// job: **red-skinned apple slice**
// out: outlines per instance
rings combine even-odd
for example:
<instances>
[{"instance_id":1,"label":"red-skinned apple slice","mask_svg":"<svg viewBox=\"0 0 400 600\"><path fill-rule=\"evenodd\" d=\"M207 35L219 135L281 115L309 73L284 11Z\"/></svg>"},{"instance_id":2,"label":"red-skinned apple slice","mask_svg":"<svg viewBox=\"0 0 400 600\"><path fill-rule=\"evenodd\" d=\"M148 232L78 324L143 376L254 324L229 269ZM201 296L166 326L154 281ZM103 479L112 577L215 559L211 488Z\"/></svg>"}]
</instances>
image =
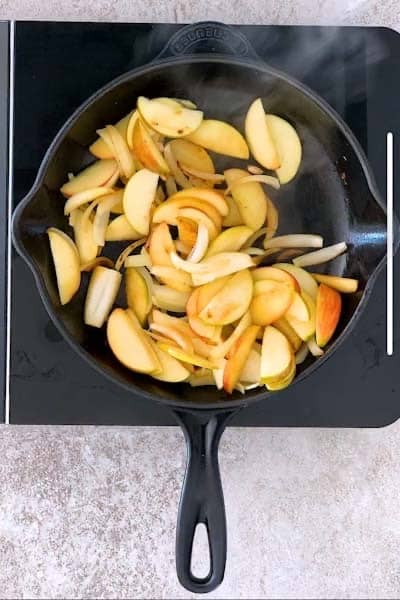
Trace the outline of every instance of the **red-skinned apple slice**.
<instances>
[{"instance_id":1,"label":"red-skinned apple slice","mask_svg":"<svg viewBox=\"0 0 400 600\"><path fill-rule=\"evenodd\" d=\"M253 325L248 327L236 342L231 351L230 356L225 366L223 377L223 384L224 388L227 393L232 393L232 392L240 378L253 344L256 339L259 330L258 326Z\"/></svg>"},{"instance_id":2,"label":"red-skinned apple slice","mask_svg":"<svg viewBox=\"0 0 400 600\"><path fill-rule=\"evenodd\" d=\"M358 280L350 278L322 274L312 273L313 278L319 283L325 284L339 292L344 293L353 293L357 291L358 287Z\"/></svg>"},{"instance_id":3,"label":"red-skinned apple slice","mask_svg":"<svg viewBox=\"0 0 400 600\"><path fill-rule=\"evenodd\" d=\"M141 120L137 119L134 125L131 142L134 155L146 168L159 174L165 176L169 174L169 168L163 156Z\"/></svg>"},{"instance_id":4,"label":"red-skinned apple slice","mask_svg":"<svg viewBox=\"0 0 400 600\"><path fill-rule=\"evenodd\" d=\"M316 305L316 342L322 349L329 342L335 331L341 315L342 303L340 293L324 284L320 284L318 291Z\"/></svg>"}]
</instances>

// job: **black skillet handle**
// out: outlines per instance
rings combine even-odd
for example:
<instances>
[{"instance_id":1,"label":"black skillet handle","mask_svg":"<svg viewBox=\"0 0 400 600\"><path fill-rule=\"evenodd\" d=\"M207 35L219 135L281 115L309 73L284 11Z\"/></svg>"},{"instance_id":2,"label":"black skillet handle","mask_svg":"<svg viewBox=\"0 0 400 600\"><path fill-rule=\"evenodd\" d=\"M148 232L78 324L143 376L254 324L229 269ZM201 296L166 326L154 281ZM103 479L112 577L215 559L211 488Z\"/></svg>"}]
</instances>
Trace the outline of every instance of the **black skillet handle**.
<instances>
[{"instance_id":1,"label":"black skillet handle","mask_svg":"<svg viewBox=\"0 0 400 600\"><path fill-rule=\"evenodd\" d=\"M223 581L226 559L226 525L224 501L218 462L218 445L226 424L238 409L220 412L210 412L206 411L192 412L175 410L174 412L184 432L187 445L187 464L179 508L176 539L176 564L178 579L185 588L194 593L205 593L213 590ZM206 577L200 578L193 575L191 568L192 548L196 527L201 522L207 527L210 561L210 570Z\"/></svg>"},{"instance_id":2,"label":"black skillet handle","mask_svg":"<svg viewBox=\"0 0 400 600\"><path fill-rule=\"evenodd\" d=\"M241 58L259 61L261 60L245 36L236 28L219 22L209 21L204 21L184 26L175 33L155 60L177 57L184 55L190 55L202 53L207 54L226 54Z\"/></svg>"}]
</instances>

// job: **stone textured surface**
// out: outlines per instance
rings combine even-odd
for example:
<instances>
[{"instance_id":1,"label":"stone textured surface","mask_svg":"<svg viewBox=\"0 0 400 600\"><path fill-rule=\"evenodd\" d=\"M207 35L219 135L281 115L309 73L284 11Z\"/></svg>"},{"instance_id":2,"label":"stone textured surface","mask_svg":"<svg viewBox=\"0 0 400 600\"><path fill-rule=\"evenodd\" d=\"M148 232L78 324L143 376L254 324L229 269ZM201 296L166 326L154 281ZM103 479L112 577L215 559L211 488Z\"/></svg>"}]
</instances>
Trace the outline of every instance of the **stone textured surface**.
<instances>
[{"instance_id":1,"label":"stone textured surface","mask_svg":"<svg viewBox=\"0 0 400 600\"><path fill-rule=\"evenodd\" d=\"M0 598L191 598L177 583L174 567L174 537L176 513L184 467L183 437L178 429L64 427L0 427ZM229 527L229 554L225 582L210 598L398 598L400 594L400 492L400 424L376 431L230 429L222 440L221 459ZM221 1L102 0L59 2L52 0L0 0L0 18L144 21L188 21L211 18L232 22L380 24L400 29L400 16L397 0L333 2L326 0L229 2Z\"/></svg>"}]
</instances>

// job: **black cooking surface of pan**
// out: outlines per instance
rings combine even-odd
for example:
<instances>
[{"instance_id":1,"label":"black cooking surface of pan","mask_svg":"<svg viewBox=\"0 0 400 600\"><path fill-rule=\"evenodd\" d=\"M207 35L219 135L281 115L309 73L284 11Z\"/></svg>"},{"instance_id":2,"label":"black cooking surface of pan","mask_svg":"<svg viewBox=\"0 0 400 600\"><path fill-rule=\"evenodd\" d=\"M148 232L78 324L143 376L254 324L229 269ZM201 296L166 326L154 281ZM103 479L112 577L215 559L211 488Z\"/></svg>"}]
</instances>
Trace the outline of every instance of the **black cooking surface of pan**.
<instances>
[{"instance_id":1,"label":"black cooking surface of pan","mask_svg":"<svg viewBox=\"0 0 400 600\"><path fill-rule=\"evenodd\" d=\"M66 122L46 154L33 188L14 214L13 233L15 245L32 270L44 303L54 323L79 355L102 374L139 396L160 402L171 409L184 429L188 445L188 466L181 502L177 536L177 566L180 582L192 591L203 592L213 590L223 578L226 548L225 519L217 456L218 441L226 424L236 411L253 402L277 402L279 395L256 390L247 393L244 399L238 392L231 397L213 388L192 388L185 384L164 384L128 371L113 356L105 340L104 332L84 327L82 314L87 281L71 303L63 307L59 303L55 275L45 230L50 226L65 228L66 223L59 189L70 172L78 172L93 159L86 149L96 136L96 129L117 120L130 111L138 95L191 98L209 116L228 121L243 131L243 118L252 100L261 96L266 110L284 117L294 124L301 138L304 153L300 170L295 180L276 194L279 209L281 233L297 232L322 234L325 244L346 241L349 252L325 267L324 271L360 279L360 292L344 298L344 308L337 334L324 356L316 362L310 359L299 369L294 385L298 386L301 403L301 379L313 376L314 371L332 356L346 336L350 336L364 308L378 272L384 263L386 248L386 216L368 164L361 147L345 124L329 106L300 83L262 63L255 55L244 37L227 27L212 23L186 27L172 39L163 54L153 63L124 75L95 94ZM208 528L211 556L210 575L200 580L190 573L191 544L197 522L204 522ZM222 44L233 56L211 53Z\"/></svg>"}]
</instances>

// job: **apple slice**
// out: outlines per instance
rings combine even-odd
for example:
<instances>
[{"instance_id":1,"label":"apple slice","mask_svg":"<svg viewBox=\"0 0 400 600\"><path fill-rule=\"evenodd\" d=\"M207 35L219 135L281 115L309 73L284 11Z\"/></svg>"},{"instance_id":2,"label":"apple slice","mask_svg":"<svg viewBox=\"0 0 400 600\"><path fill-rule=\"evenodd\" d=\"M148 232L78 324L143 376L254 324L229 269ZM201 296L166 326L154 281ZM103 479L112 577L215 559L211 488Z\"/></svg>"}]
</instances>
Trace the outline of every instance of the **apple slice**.
<instances>
[{"instance_id":1,"label":"apple slice","mask_svg":"<svg viewBox=\"0 0 400 600\"><path fill-rule=\"evenodd\" d=\"M267 215L267 199L263 189L259 182L249 182L236 185L232 190L232 195L237 205L244 223L254 231L258 230L264 225ZM247 172L241 169L229 169L224 172L228 187L234 182L243 177L248 176Z\"/></svg>"},{"instance_id":2,"label":"apple slice","mask_svg":"<svg viewBox=\"0 0 400 600\"><path fill-rule=\"evenodd\" d=\"M197 296L196 294L197 302L195 311L198 315L202 311L215 296L215 295L219 293L228 282L232 276L229 275L224 277L216 279L216 280L209 283L201 286L197 288Z\"/></svg>"},{"instance_id":3,"label":"apple slice","mask_svg":"<svg viewBox=\"0 0 400 600\"><path fill-rule=\"evenodd\" d=\"M169 200L175 200L184 197L196 198L207 202L219 212L221 216L226 216L228 213L228 204L226 199L221 191L211 189L202 187L194 187L190 188L186 188L175 193L169 197Z\"/></svg>"},{"instance_id":4,"label":"apple slice","mask_svg":"<svg viewBox=\"0 0 400 600\"><path fill-rule=\"evenodd\" d=\"M108 319L107 328L107 336L108 342L113 353L122 364L131 370L144 373L162 372L162 368L160 362L151 342L141 326L135 315L132 311L119 308L115 308Z\"/></svg>"},{"instance_id":5,"label":"apple slice","mask_svg":"<svg viewBox=\"0 0 400 600\"><path fill-rule=\"evenodd\" d=\"M137 108L141 116L148 126L162 135L169 137L180 137L188 135L197 129L200 125L203 119L203 112L198 110L189 109L177 102L171 103L160 102L157 98L150 100L140 95L137 101Z\"/></svg>"},{"instance_id":6,"label":"apple slice","mask_svg":"<svg viewBox=\"0 0 400 600\"><path fill-rule=\"evenodd\" d=\"M194 290L190 296L186 305L186 311L191 329L199 336L208 340L217 342L220 341L222 327L218 326L208 325L198 317L198 298L199 294L198 290Z\"/></svg>"},{"instance_id":7,"label":"apple slice","mask_svg":"<svg viewBox=\"0 0 400 600\"><path fill-rule=\"evenodd\" d=\"M202 212L210 218L217 228L221 228L222 222L221 216L217 209L208 202L198 198L183 195L178 197L172 197L158 206L154 212L153 217L153 222L156 223L165 222L176 226L180 210L187 208L195 209Z\"/></svg>"},{"instance_id":8,"label":"apple slice","mask_svg":"<svg viewBox=\"0 0 400 600\"><path fill-rule=\"evenodd\" d=\"M333 335L335 331L340 318L342 307L342 300L339 292L324 284L320 284L318 290L316 305L316 344L322 348L325 347Z\"/></svg>"},{"instance_id":9,"label":"apple slice","mask_svg":"<svg viewBox=\"0 0 400 600\"><path fill-rule=\"evenodd\" d=\"M299 136L293 126L287 121L276 115L270 114L265 115L267 127L278 155L280 164L276 171L281 184L287 183L294 178L300 166L302 155L302 148Z\"/></svg>"},{"instance_id":10,"label":"apple slice","mask_svg":"<svg viewBox=\"0 0 400 600\"><path fill-rule=\"evenodd\" d=\"M84 211L76 208L73 225L75 242L79 253L81 264L85 264L94 260L97 256L99 248L97 244L95 243L93 235L93 221L89 218L84 218Z\"/></svg>"},{"instance_id":11,"label":"apple slice","mask_svg":"<svg viewBox=\"0 0 400 600\"><path fill-rule=\"evenodd\" d=\"M77 247L71 239L62 231L52 227L47 230L56 274L58 290L61 304L64 305L68 303L79 289L81 277L80 266L80 259Z\"/></svg>"},{"instance_id":12,"label":"apple slice","mask_svg":"<svg viewBox=\"0 0 400 600\"><path fill-rule=\"evenodd\" d=\"M189 299L191 292L182 292L165 285L153 284L152 289L152 297L153 303L161 309L176 313L185 313L186 305Z\"/></svg>"},{"instance_id":13,"label":"apple slice","mask_svg":"<svg viewBox=\"0 0 400 600\"><path fill-rule=\"evenodd\" d=\"M279 379L265 383L266 386L269 391L278 391L288 387L293 380L295 376L296 372L296 363L294 359L291 364L290 368L287 374L283 377Z\"/></svg>"},{"instance_id":14,"label":"apple slice","mask_svg":"<svg viewBox=\"0 0 400 600\"><path fill-rule=\"evenodd\" d=\"M315 302L311 296L304 291L302 291L301 295L307 306L310 316L309 321L301 321L294 317L286 315L286 319L297 334L303 341L307 341L314 335L316 327L316 307Z\"/></svg>"},{"instance_id":15,"label":"apple slice","mask_svg":"<svg viewBox=\"0 0 400 600\"><path fill-rule=\"evenodd\" d=\"M260 98L257 98L251 105L247 113L245 120L245 134L252 154L257 161L264 167L271 170L276 170L281 166L279 156L265 117L265 112Z\"/></svg>"},{"instance_id":16,"label":"apple slice","mask_svg":"<svg viewBox=\"0 0 400 600\"><path fill-rule=\"evenodd\" d=\"M197 224L197 229L200 224L202 224L207 228L209 241L213 240L217 237L220 232L220 227L216 226L215 222L205 213L201 210L196 209L192 208L180 208L178 212L176 221L178 222L180 218L191 220Z\"/></svg>"},{"instance_id":17,"label":"apple slice","mask_svg":"<svg viewBox=\"0 0 400 600\"><path fill-rule=\"evenodd\" d=\"M159 343L154 343L153 341L152 347L156 354L161 367L160 366L160 371L151 374L153 378L163 381L173 383L184 381L190 376L190 372L175 358L161 348Z\"/></svg>"},{"instance_id":18,"label":"apple slice","mask_svg":"<svg viewBox=\"0 0 400 600\"><path fill-rule=\"evenodd\" d=\"M287 272L277 268L270 266L266 267L260 267L252 271L252 276L254 281L261 281L267 279L275 281L286 284L294 291L298 292L300 291L300 287L296 279L291 275Z\"/></svg>"},{"instance_id":19,"label":"apple slice","mask_svg":"<svg viewBox=\"0 0 400 600\"><path fill-rule=\"evenodd\" d=\"M230 227L244 225L244 222L239 210L238 205L232 196L226 195L228 196L224 196L228 206L228 214L224 218L222 223L224 227Z\"/></svg>"},{"instance_id":20,"label":"apple slice","mask_svg":"<svg viewBox=\"0 0 400 600\"><path fill-rule=\"evenodd\" d=\"M68 197L78 193L83 192L89 189L101 187L105 187L108 182L118 170L118 165L116 159L107 159L105 160L100 160L95 162L83 170L60 188L61 193L65 196Z\"/></svg>"},{"instance_id":21,"label":"apple slice","mask_svg":"<svg viewBox=\"0 0 400 600\"><path fill-rule=\"evenodd\" d=\"M309 295L315 300L316 300L318 290L318 286L316 282L312 276L305 270L292 264L288 263L276 263L274 267L285 271L294 277L297 281L302 291L304 291Z\"/></svg>"},{"instance_id":22,"label":"apple slice","mask_svg":"<svg viewBox=\"0 0 400 600\"><path fill-rule=\"evenodd\" d=\"M187 292L191 291L192 287L192 280L190 275L172 266L160 266L156 265L151 267L151 273L156 277L163 283L176 290L183 292Z\"/></svg>"},{"instance_id":23,"label":"apple slice","mask_svg":"<svg viewBox=\"0 0 400 600\"><path fill-rule=\"evenodd\" d=\"M133 134L135 126L136 123L139 118L139 114L138 114L137 110L136 110L131 113L126 132L126 139L128 146L132 151L133 149Z\"/></svg>"},{"instance_id":24,"label":"apple slice","mask_svg":"<svg viewBox=\"0 0 400 600\"><path fill-rule=\"evenodd\" d=\"M210 245L206 257L208 257L222 252L239 251L252 234L253 230L246 226L238 226L229 228L222 232Z\"/></svg>"},{"instance_id":25,"label":"apple slice","mask_svg":"<svg viewBox=\"0 0 400 600\"><path fill-rule=\"evenodd\" d=\"M242 371L240 377L241 382L248 383L257 383L260 381L261 359L261 355L260 350L255 350L254 345L251 349ZM261 330L257 334L257 338L260 334Z\"/></svg>"},{"instance_id":26,"label":"apple slice","mask_svg":"<svg viewBox=\"0 0 400 600\"><path fill-rule=\"evenodd\" d=\"M293 351L296 352L299 350L302 344L302 340L284 316L279 319L273 323L273 326L286 336L290 343L293 348Z\"/></svg>"},{"instance_id":27,"label":"apple slice","mask_svg":"<svg viewBox=\"0 0 400 600\"><path fill-rule=\"evenodd\" d=\"M140 233L133 228L124 214L122 214L110 222L106 230L105 239L106 242L121 241L132 241L140 239L142 237Z\"/></svg>"},{"instance_id":28,"label":"apple slice","mask_svg":"<svg viewBox=\"0 0 400 600\"><path fill-rule=\"evenodd\" d=\"M178 217L177 220L177 224L179 240L189 248L188 254L196 242L197 238L197 233L198 227L197 223L189 219Z\"/></svg>"},{"instance_id":29,"label":"apple slice","mask_svg":"<svg viewBox=\"0 0 400 600\"><path fill-rule=\"evenodd\" d=\"M145 280L141 273L135 268L129 268L125 269L125 288L128 307L133 310L141 325L144 326L145 323L152 306L152 302L149 296L149 291Z\"/></svg>"},{"instance_id":30,"label":"apple slice","mask_svg":"<svg viewBox=\"0 0 400 600\"><path fill-rule=\"evenodd\" d=\"M206 359L197 355L188 353L183 350L182 349L167 343L161 343L161 341L158 345L159 347L170 355L179 360L186 363L196 366L212 369L216 366L213 363Z\"/></svg>"},{"instance_id":31,"label":"apple slice","mask_svg":"<svg viewBox=\"0 0 400 600\"><path fill-rule=\"evenodd\" d=\"M91 153L98 158L103 159L108 159L113 158L113 154L110 148L104 141L100 136L89 148ZM127 130L130 119L134 111L132 111L115 124L116 128L125 140L127 139Z\"/></svg>"},{"instance_id":32,"label":"apple slice","mask_svg":"<svg viewBox=\"0 0 400 600\"><path fill-rule=\"evenodd\" d=\"M84 320L85 324L97 328L101 328L105 322L109 314L117 296L120 287L122 275L117 271L103 266L97 266L93 271L90 280L86 297L84 312Z\"/></svg>"},{"instance_id":33,"label":"apple slice","mask_svg":"<svg viewBox=\"0 0 400 600\"><path fill-rule=\"evenodd\" d=\"M147 169L141 169L130 178L125 188L123 199L123 205L125 214L132 227L142 235L147 235L149 231L150 221L150 215L152 206L156 194L159 176L157 174Z\"/></svg>"},{"instance_id":34,"label":"apple slice","mask_svg":"<svg viewBox=\"0 0 400 600\"><path fill-rule=\"evenodd\" d=\"M273 326L267 326L264 332L262 344L261 361L261 380L263 384L270 384L278 380L283 379L290 374L294 359L294 354L290 344L286 336Z\"/></svg>"},{"instance_id":35,"label":"apple slice","mask_svg":"<svg viewBox=\"0 0 400 600\"><path fill-rule=\"evenodd\" d=\"M165 176L169 174L169 169L165 160L160 151L151 137L145 126L140 119L137 119L134 125L132 136L132 149L136 158L148 169L157 173Z\"/></svg>"},{"instance_id":36,"label":"apple slice","mask_svg":"<svg viewBox=\"0 0 400 600\"><path fill-rule=\"evenodd\" d=\"M175 249L174 243L169 230L168 223L162 222L153 229L148 242L148 250L152 264L155 265L168 266L172 267L173 265L170 258L170 253L174 251Z\"/></svg>"},{"instance_id":37,"label":"apple slice","mask_svg":"<svg viewBox=\"0 0 400 600\"><path fill-rule=\"evenodd\" d=\"M253 288L253 281L250 272L246 269L233 275L224 286L209 302L199 314L199 317L208 324L215 325L227 325L241 318L248 309L252 300Z\"/></svg>"},{"instance_id":38,"label":"apple slice","mask_svg":"<svg viewBox=\"0 0 400 600\"><path fill-rule=\"evenodd\" d=\"M294 292L285 284L270 280L263 280L255 283L254 288L254 296L250 306L251 317L254 324L265 326L272 323L284 315L288 309L292 301Z\"/></svg>"},{"instance_id":39,"label":"apple slice","mask_svg":"<svg viewBox=\"0 0 400 600\"><path fill-rule=\"evenodd\" d=\"M350 278L312 273L313 278L319 283L325 284L339 292L344 293L353 293L357 291L358 287L358 280Z\"/></svg>"},{"instance_id":40,"label":"apple slice","mask_svg":"<svg viewBox=\"0 0 400 600\"><path fill-rule=\"evenodd\" d=\"M222 358L228 355L231 349L242 334L245 330L248 327L252 324L251 322L250 311L244 314L230 335L223 342L221 341L211 350L210 355L211 359L217 360Z\"/></svg>"},{"instance_id":41,"label":"apple slice","mask_svg":"<svg viewBox=\"0 0 400 600\"><path fill-rule=\"evenodd\" d=\"M299 293L295 292L293 294L293 299L285 315L290 318L294 318L300 321L307 322L310 318L310 313L306 303Z\"/></svg>"},{"instance_id":42,"label":"apple slice","mask_svg":"<svg viewBox=\"0 0 400 600\"><path fill-rule=\"evenodd\" d=\"M249 159L249 150L246 141L242 135L231 125L222 121L209 119L202 121L200 126L192 133L185 138L190 141L209 150L221 154L238 158Z\"/></svg>"},{"instance_id":43,"label":"apple slice","mask_svg":"<svg viewBox=\"0 0 400 600\"><path fill-rule=\"evenodd\" d=\"M214 174L215 170L213 162L211 158L205 149L187 140L187 139L180 138L171 141L170 144L172 151L178 163L183 167L188 167L206 173Z\"/></svg>"},{"instance_id":44,"label":"apple slice","mask_svg":"<svg viewBox=\"0 0 400 600\"><path fill-rule=\"evenodd\" d=\"M243 370L253 345L256 339L259 330L258 326L253 325L248 327L236 342L234 346L231 350L229 358L226 363L223 375L223 387L227 393L231 393L240 379Z\"/></svg>"},{"instance_id":45,"label":"apple slice","mask_svg":"<svg viewBox=\"0 0 400 600\"><path fill-rule=\"evenodd\" d=\"M107 125L105 129L113 148L113 152L114 156L117 161L120 173L127 179L132 176L135 171L135 165L134 160L125 138L121 134L115 126Z\"/></svg>"}]
</instances>

